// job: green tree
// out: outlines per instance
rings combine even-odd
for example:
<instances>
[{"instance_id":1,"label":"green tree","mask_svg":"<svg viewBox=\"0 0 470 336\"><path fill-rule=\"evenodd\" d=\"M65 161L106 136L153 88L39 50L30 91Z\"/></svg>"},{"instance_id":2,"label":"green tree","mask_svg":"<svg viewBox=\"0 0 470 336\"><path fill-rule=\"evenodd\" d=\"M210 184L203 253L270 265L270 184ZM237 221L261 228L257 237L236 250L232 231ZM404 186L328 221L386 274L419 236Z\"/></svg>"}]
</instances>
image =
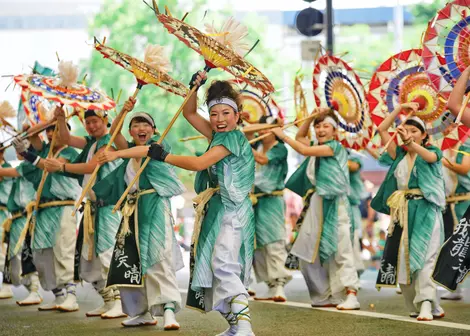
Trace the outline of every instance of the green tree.
<instances>
[{"instance_id":1,"label":"green tree","mask_svg":"<svg viewBox=\"0 0 470 336\"><path fill-rule=\"evenodd\" d=\"M438 11L445 6L448 1L444 0L433 0L433 3L417 4L410 7L411 11L415 18L415 23L427 24L431 20L432 20Z\"/></svg>"},{"instance_id":2,"label":"green tree","mask_svg":"<svg viewBox=\"0 0 470 336\"><path fill-rule=\"evenodd\" d=\"M204 64L202 57L187 47L174 36L168 33L161 23L156 19L154 13L144 3L133 0L124 0L120 1L106 0L101 11L94 18L90 24L89 29L90 37L96 36L100 41L105 35L109 46L143 60L144 50L147 44L157 44L165 46L171 61L173 69L170 73L175 79L188 83L193 73L203 68ZM113 88L115 94L122 88L121 105L134 90L136 84L133 75L108 60L104 60L100 53L93 51L90 58L84 62L84 70L88 75L90 85L97 84L109 94ZM163 90L147 84L138 95L135 111L145 111L151 114L156 120L159 130L164 130L182 102L183 98L167 93ZM275 58L277 52L266 49L261 42L247 58L264 72L277 88L282 82L282 73L279 69L289 68L288 60L281 62L281 58ZM181 115L169 133L167 139L172 146L173 152L180 154L194 154L196 150L203 151L208 144L204 141L198 141L182 143L177 140L184 137L198 134ZM192 0L193 8L185 20L202 29L206 0ZM250 32L249 39L253 44L263 32L264 20L257 18L242 22L248 26ZM181 18L185 14L179 9L177 0L165 0L164 4L168 6L173 16ZM218 70L212 70L210 78L232 78ZM186 182L190 181L188 172L180 171L180 175ZM125 130L130 117L128 116L125 125ZM214 18L214 22L223 22ZM222 15L217 15L220 20ZM206 17L205 22L210 22ZM212 19L213 13L209 13Z\"/></svg>"}]
</instances>

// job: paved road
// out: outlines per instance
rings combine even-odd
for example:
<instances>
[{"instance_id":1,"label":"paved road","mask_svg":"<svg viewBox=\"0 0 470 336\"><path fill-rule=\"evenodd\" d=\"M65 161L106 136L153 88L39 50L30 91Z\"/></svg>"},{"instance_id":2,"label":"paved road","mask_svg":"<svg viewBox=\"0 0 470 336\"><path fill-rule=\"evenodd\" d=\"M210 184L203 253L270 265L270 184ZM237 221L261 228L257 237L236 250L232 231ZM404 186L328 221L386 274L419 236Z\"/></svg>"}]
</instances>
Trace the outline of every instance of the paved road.
<instances>
[{"instance_id":1,"label":"paved road","mask_svg":"<svg viewBox=\"0 0 470 336\"><path fill-rule=\"evenodd\" d=\"M464 301L456 302L442 302L447 315L443 320L429 323L419 322L407 317L402 296L389 289L378 292L374 287L375 271L366 271L361 278L362 288L359 295L359 299L362 305L362 311L350 313L339 312L332 309L313 309L309 307L309 300L306 287L300 273L295 273L294 278L285 288L290 301L285 304L279 304L260 302L253 302L251 306L253 321L253 326L257 336L288 335L378 335L470 335L470 290L466 290ZM130 335L215 335L226 328L224 320L216 313L202 314L185 308L177 315L182 327L178 332L163 332L161 318L157 327L125 328L121 327L120 320L102 320L98 318L85 318L85 312L95 307L100 299L88 283L78 288L80 311L75 313L39 312L36 307L19 307L11 300L0 301L0 335L48 335L52 336L65 335L107 336ZM178 281L184 295L188 279L188 270L184 269L178 273ZM27 294L24 288L19 288L15 291L15 299L22 299ZM264 284L253 286L261 295L266 288ZM53 298L51 293L44 293L45 300L50 302Z\"/></svg>"}]
</instances>

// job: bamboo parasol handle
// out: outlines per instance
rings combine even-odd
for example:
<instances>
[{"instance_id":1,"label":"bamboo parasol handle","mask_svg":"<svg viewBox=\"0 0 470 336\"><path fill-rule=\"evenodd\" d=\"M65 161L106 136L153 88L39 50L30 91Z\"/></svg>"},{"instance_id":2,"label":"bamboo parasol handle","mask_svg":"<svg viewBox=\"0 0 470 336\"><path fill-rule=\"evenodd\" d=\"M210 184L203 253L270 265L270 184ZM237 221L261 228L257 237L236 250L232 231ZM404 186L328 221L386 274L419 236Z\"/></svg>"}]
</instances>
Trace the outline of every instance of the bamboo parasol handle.
<instances>
[{"instance_id":1,"label":"bamboo parasol handle","mask_svg":"<svg viewBox=\"0 0 470 336\"><path fill-rule=\"evenodd\" d=\"M175 122L185 106L191 97L196 91L199 87L195 84L191 89L180 107L173 117L169 124L157 142L157 144L161 144L171 128ZM133 179L129 184L124 192L116 204L113 209L113 213L117 211L120 207L123 202L126 198L131 189L137 181L141 174L148 164L151 158L147 157L143 164L142 164L140 168ZM203 70L203 74L207 73L211 69L207 67Z\"/></svg>"},{"instance_id":2,"label":"bamboo parasol handle","mask_svg":"<svg viewBox=\"0 0 470 336\"><path fill-rule=\"evenodd\" d=\"M40 183L38 187L35 206L35 211L37 211L38 210L42 193L46 179L47 179L48 173L46 170L43 170L41 179ZM50 145L49 151L47 157L47 158L51 158L53 155L53 149L55 146L57 139L57 135L59 128L59 124L56 122L52 139Z\"/></svg>"},{"instance_id":3,"label":"bamboo parasol handle","mask_svg":"<svg viewBox=\"0 0 470 336\"><path fill-rule=\"evenodd\" d=\"M457 124L461 121L461 119L470 99L470 93L468 93L465 98L464 103L462 105L458 115L455 121Z\"/></svg>"},{"instance_id":4,"label":"bamboo parasol handle","mask_svg":"<svg viewBox=\"0 0 470 336\"><path fill-rule=\"evenodd\" d=\"M82 192L79 198L75 204L74 214L77 211L86 195L94 184L96 178L99 170L101 166L97 165L92 173L88 182L82 190ZM120 132L122 126L124 122L127 112L122 115L112 135L110 140L106 146L105 145L105 150L108 150L113 144L116 137ZM139 92L142 86L139 84L136 89L132 97L135 99Z\"/></svg>"},{"instance_id":5,"label":"bamboo parasol handle","mask_svg":"<svg viewBox=\"0 0 470 336\"><path fill-rule=\"evenodd\" d=\"M383 149L381 151L380 155L381 155L386 152L391 143L392 143L398 134L398 131L395 131L391 138L389 140L385 145ZM400 125L404 124L414 113L412 112L410 112L405 119L404 119Z\"/></svg>"},{"instance_id":6,"label":"bamboo parasol handle","mask_svg":"<svg viewBox=\"0 0 470 336\"><path fill-rule=\"evenodd\" d=\"M315 118L321 113L318 112L316 113L314 113L309 116L306 117L290 123L286 125L285 125L280 129L284 130L288 128L296 125L302 122L310 119ZM273 133L267 133L265 134L260 136L256 138L250 140L249 143L252 144L265 138L271 135Z\"/></svg>"}]
</instances>

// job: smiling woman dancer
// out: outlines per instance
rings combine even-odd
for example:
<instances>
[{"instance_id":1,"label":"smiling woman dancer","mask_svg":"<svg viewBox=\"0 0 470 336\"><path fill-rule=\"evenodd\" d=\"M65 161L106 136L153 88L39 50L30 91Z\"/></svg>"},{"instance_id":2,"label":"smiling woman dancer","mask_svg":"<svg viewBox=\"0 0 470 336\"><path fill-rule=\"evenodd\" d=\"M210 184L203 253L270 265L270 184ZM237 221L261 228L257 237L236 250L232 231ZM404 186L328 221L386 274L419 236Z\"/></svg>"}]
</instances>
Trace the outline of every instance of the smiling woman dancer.
<instances>
[{"instance_id":1,"label":"smiling woman dancer","mask_svg":"<svg viewBox=\"0 0 470 336\"><path fill-rule=\"evenodd\" d=\"M185 118L201 133L210 140L209 148L204 154L198 157L173 155L168 153L162 146L155 144L148 146L139 146L117 152L119 158L150 157L188 170L199 171L195 183L195 190L199 193L195 227L196 249L195 262L191 285L191 290L204 293L204 307L206 311L217 310L226 318L230 326L222 335L253 336L248 303L248 294L245 288L248 286L254 249L254 217L252 205L249 195L254 182L255 163L251 147L243 133L236 129L240 118L239 112L241 107L239 94L227 81L214 81L209 88L206 99L210 117L209 122L197 113L197 97L193 94L183 111ZM205 75L199 73L193 76L192 84L199 87L206 79Z\"/></svg>"},{"instance_id":2,"label":"smiling woman dancer","mask_svg":"<svg viewBox=\"0 0 470 336\"><path fill-rule=\"evenodd\" d=\"M320 109L321 115L315 119L314 126L317 139L320 144L311 146L306 135L312 121L304 123L299 130L298 140L291 139L279 128L272 130L276 136L302 155L311 157L306 172L309 180L316 188L316 192L312 195L298 236L290 252L300 259L300 267L309 288L313 306L335 306L340 310L351 310L360 309L360 305L356 297L359 286L359 280L355 266L351 233L351 211L348 199L349 187L348 153L340 143L335 140L338 127L338 120L334 113L326 109Z\"/></svg>"},{"instance_id":3,"label":"smiling woman dancer","mask_svg":"<svg viewBox=\"0 0 470 336\"><path fill-rule=\"evenodd\" d=\"M442 152L437 148L427 144L428 137L424 122L417 117L411 117L397 129L405 147L399 147L393 141L386 151L380 158L380 162L390 166L385 179L371 205L377 211L392 215L377 281L377 287L396 287L398 281L411 316L421 321L429 321L436 317L444 317L444 311L439 306L436 296L436 286L431 277L443 235L443 221L441 212L445 207L445 194L441 160ZM378 130L383 143L387 143L390 138L388 130L402 109L412 112L417 110L418 105L414 103L401 104L379 125Z\"/></svg>"},{"instance_id":4,"label":"smiling woman dancer","mask_svg":"<svg viewBox=\"0 0 470 336\"><path fill-rule=\"evenodd\" d=\"M153 316L164 316L164 330L176 330L180 327L175 318L175 313L181 309L181 297L178 287L175 272L183 267L182 255L175 238L173 227L174 221L171 213L170 198L184 192L184 187L177 177L173 166L152 159L139 178L139 185L132 188L122 209L123 217L116 242L107 282L107 286L114 285L120 287L123 311L131 317L121 323L126 327L158 324ZM98 198L108 198L112 205L116 203L136 174L142 163L141 157L134 159L127 159L115 170L93 187ZM129 132L134 141L128 143L120 132L114 141L118 149L134 148L156 143L160 137L156 130L154 119L148 113L138 112L133 115L129 125ZM107 151L98 156L99 163L103 164L117 159L117 152ZM126 103L125 111L132 111L136 100L131 97ZM169 146L164 142L165 149L169 151ZM134 276L125 276L131 272Z\"/></svg>"}]
</instances>

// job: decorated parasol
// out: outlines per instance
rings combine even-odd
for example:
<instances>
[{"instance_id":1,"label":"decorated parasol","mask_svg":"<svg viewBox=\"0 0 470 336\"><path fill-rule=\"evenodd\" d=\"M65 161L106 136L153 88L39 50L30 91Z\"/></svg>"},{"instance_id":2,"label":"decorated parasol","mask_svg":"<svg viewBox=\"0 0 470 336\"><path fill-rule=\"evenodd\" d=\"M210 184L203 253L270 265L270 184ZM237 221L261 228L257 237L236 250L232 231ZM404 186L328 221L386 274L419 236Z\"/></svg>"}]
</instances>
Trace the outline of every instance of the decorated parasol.
<instances>
[{"instance_id":1,"label":"decorated parasol","mask_svg":"<svg viewBox=\"0 0 470 336\"><path fill-rule=\"evenodd\" d=\"M194 27L172 16L166 7L166 15L160 12L155 0L153 0L153 10L157 18L171 34L175 35L178 39L204 57L205 63L204 72L206 73L215 68L221 68L232 74L237 78L266 94L274 91L274 88L268 79L256 68L244 59L242 55L245 51L249 52L248 45L242 41L248 34L247 28L238 23L231 18L227 20L220 30L208 26L209 34L215 37L203 33ZM118 209L137 180L149 162L150 158L147 158L115 206L114 211ZM198 87L193 86L175 116L178 116L189 99Z\"/></svg>"},{"instance_id":2,"label":"decorated parasol","mask_svg":"<svg viewBox=\"0 0 470 336\"><path fill-rule=\"evenodd\" d=\"M324 103L334 110L339 120L339 140L345 147L357 150L364 148L369 141L372 134L372 122L367 112L364 89L360 78L348 64L340 58L332 55L323 55L318 59L313 72L313 89L316 105L319 106Z\"/></svg>"},{"instance_id":3,"label":"decorated parasol","mask_svg":"<svg viewBox=\"0 0 470 336\"><path fill-rule=\"evenodd\" d=\"M438 11L434 19L430 21L423 37L423 54L422 52L423 65L434 89L447 100L455 83L461 75L462 71L470 65L470 56L469 52L470 44L470 0L454 0L448 2L445 7ZM468 102L468 98L466 102L462 107L462 112ZM470 85L468 85L466 90L470 89Z\"/></svg>"},{"instance_id":4,"label":"decorated parasol","mask_svg":"<svg viewBox=\"0 0 470 336\"><path fill-rule=\"evenodd\" d=\"M21 99L23 108L28 119L32 126L36 125L42 122L46 122L48 120L45 115L40 112L45 110L39 108L43 105L50 105L48 101L43 97L39 95L28 90L22 90L21 95ZM47 107L50 109L50 106Z\"/></svg>"},{"instance_id":5,"label":"decorated parasol","mask_svg":"<svg viewBox=\"0 0 470 336\"><path fill-rule=\"evenodd\" d=\"M299 120L308 116L309 112L308 110L307 103L304 91L301 84L303 80L303 75L296 75L295 79L294 80L294 103L296 115L296 120ZM310 140L311 138L311 131L309 128L308 137ZM304 123L299 123L299 128L302 124Z\"/></svg>"},{"instance_id":6,"label":"decorated parasol","mask_svg":"<svg viewBox=\"0 0 470 336\"><path fill-rule=\"evenodd\" d=\"M435 89L425 73L421 60L422 53L421 49L410 49L399 53L392 56L379 66L370 81L367 98L372 119L377 126L383 121L390 111L393 111L398 104L413 102L420 104L416 116L425 122L428 133L435 145L444 150L454 146L467 135L468 128L460 124L457 128L451 127L455 121L455 117L446 110L446 101ZM404 121L397 120L397 124ZM410 113L405 119L411 116Z\"/></svg>"},{"instance_id":7,"label":"decorated parasol","mask_svg":"<svg viewBox=\"0 0 470 336\"><path fill-rule=\"evenodd\" d=\"M185 85L178 81L173 79L167 72L170 70L171 66L167 58L164 53L164 47L157 45L148 45L145 50L144 62L126 54L104 45L95 38L95 49L101 53L102 55L133 74L138 84L132 97L135 98L144 85L153 84L169 92L183 97L187 96L188 90ZM84 187L80 196L75 205L75 210L78 209L85 196L94 184L100 166L98 165L93 172L88 182ZM108 144L106 145L105 150L109 149L117 135L120 131L125 119L125 114L123 114L117 125ZM159 144L163 141L179 115L182 109L180 109L174 116L158 141Z\"/></svg>"},{"instance_id":8,"label":"decorated parasol","mask_svg":"<svg viewBox=\"0 0 470 336\"><path fill-rule=\"evenodd\" d=\"M78 73L78 67L74 66L71 62L61 61L58 66L59 70L59 77L51 77L34 74L14 76L14 79L23 89L51 101L55 101L63 105L67 105L76 108L96 110L109 110L115 106L114 101L99 90L91 89L84 85L77 83ZM48 174L44 171L42 177L37 193L36 210L37 210L45 181ZM53 149L56 141L57 127L57 123L56 125L48 156L50 159L53 154Z\"/></svg>"}]
</instances>

